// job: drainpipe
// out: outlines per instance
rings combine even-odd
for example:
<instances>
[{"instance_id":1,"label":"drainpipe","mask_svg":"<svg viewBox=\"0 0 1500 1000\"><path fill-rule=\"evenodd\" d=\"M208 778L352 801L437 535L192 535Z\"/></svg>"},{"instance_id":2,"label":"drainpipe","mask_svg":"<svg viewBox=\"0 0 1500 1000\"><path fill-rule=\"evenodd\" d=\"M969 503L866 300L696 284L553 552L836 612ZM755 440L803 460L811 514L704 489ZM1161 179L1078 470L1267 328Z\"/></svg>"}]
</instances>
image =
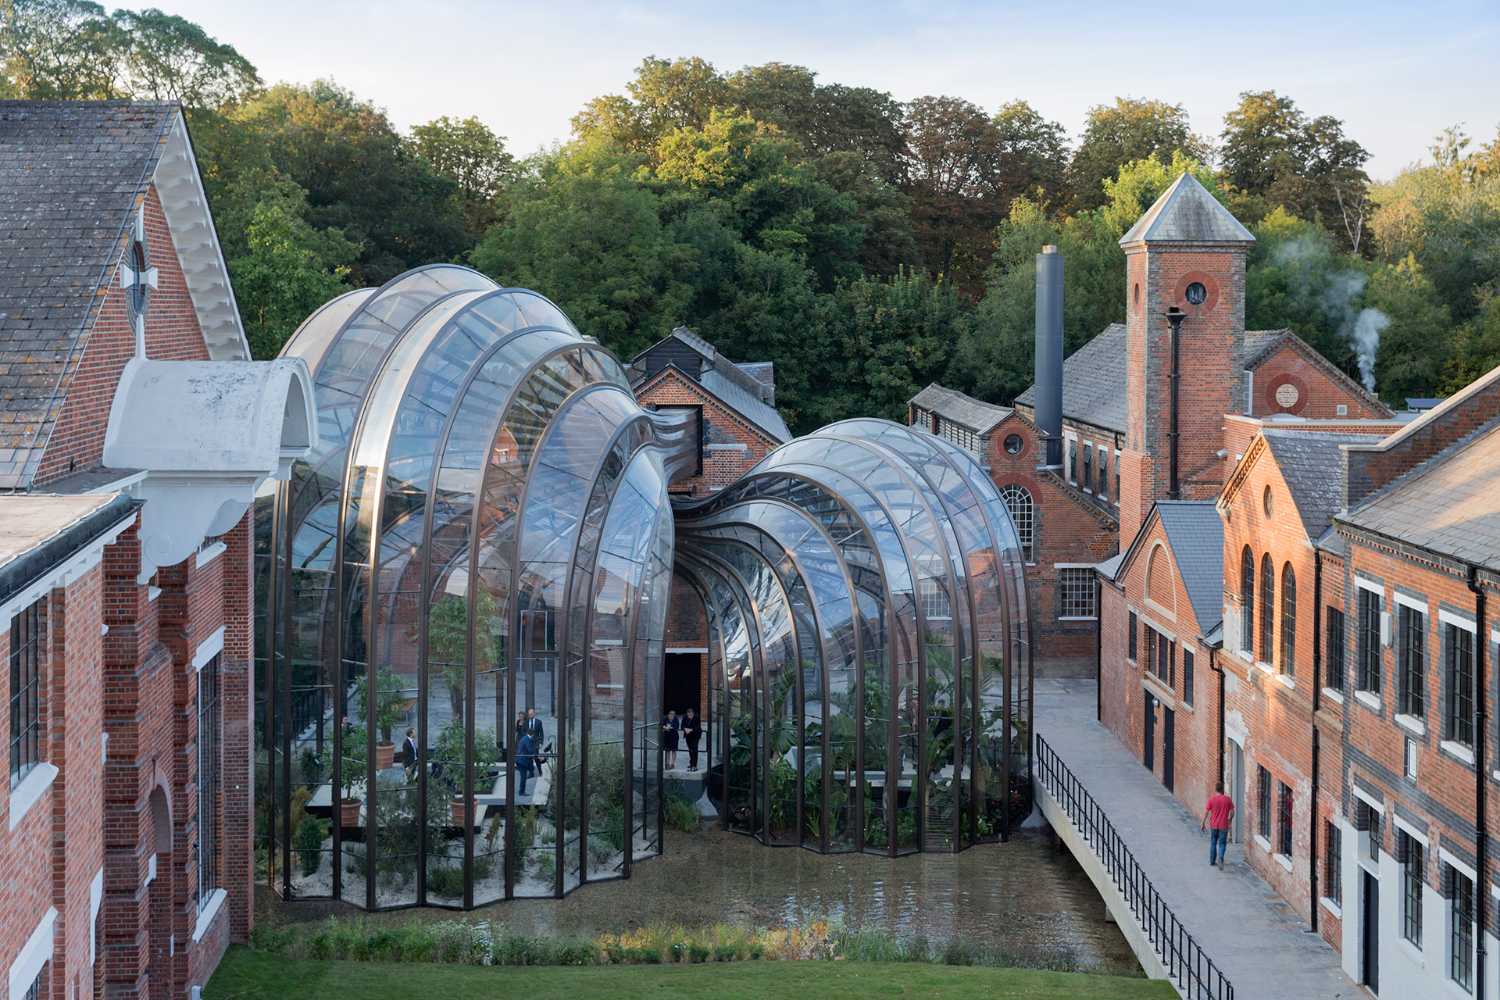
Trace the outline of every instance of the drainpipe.
<instances>
[{"instance_id":1,"label":"drainpipe","mask_svg":"<svg viewBox=\"0 0 1500 1000\"><path fill-rule=\"evenodd\" d=\"M1102 721L1102 580L1096 570L1096 605L1096 721Z\"/></svg>"},{"instance_id":2,"label":"drainpipe","mask_svg":"<svg viewBox=\"0 0 1500 1000\"><path fill-rule=\"evenodd\" d=\"M1210 668L1218 677L1218 709L1217 713L1218 735L1218 781L1226 782L1225 770L1226 766L1225 744L1226 740L1225 709L1226 684L1224 672L1218 661L1218 650L1210 647Z\"/></svg>"},{"instance_id":3,"label":"drainpipe","mask_svg":"<svg viewBox=\"0 0 1500 1000\"><path fill-rule=\"evenodd\" d=\"M1179 480L1179 396L1180 374L1180 332L1182 323L1187 315L1174 304L1165 314L1170 326L1170 398L1168 438L1169 442L1169 485L1168 498L1174 500L1181 499Z\"/></svg>"},{"instance_id":4,"label":"drainpipe","mask_svg":"<svg viewBox=\"0 0 1500 1000\"><path fill-rule=\"evenodd\" d=\"M1316 717L1321 705L1321 679L1322 657L1321 623L1323 615L1321 598L1322 576L1321 550L1314 547L1314 584L1313 601L1314 617L1312 634L1313 650L1311 749L1310 853L1309 859L1310 921L1312 931L1318 932L1319 904L1318 838L1320 829L1318 807L1319 788L1320 734Z\"/></svg>"},{"instance_id":5,"label":"drainpipe","mask_svg":"<svg viewBox=\"0 0 1500 1000\"><path fill-rule=\"evenodd\" d=\"M1475 820L1476 830L1475 856L1476 860L1475 909L1476 931L1476 997L1487 997L1486 974L1487 952L1485 941L1487 916L1489 904L1487 862L1487 843L1488 839L1486 805L1488 779L1485 747L1487 718L1485 703L1487 691L1486 658L1489 642L1486 619L1486 596L1478 581L1476 565L1467 564L1467 585L1474 595L1476 628L1474 687Z\"/></svg>"}]
</instances>

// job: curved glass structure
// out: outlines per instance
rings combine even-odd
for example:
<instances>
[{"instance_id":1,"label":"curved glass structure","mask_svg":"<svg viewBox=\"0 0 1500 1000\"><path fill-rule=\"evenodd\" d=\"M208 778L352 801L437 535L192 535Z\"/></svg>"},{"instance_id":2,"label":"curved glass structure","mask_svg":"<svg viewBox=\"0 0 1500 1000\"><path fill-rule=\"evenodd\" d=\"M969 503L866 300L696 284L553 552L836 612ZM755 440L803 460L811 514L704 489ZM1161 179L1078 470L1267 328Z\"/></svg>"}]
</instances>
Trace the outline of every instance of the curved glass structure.
<instances>
[{"instance_id":1,"label":"curved glass structure","mask_svg":"<svg viewBox=\"0 0 1500 1000\"><path fill-rule=\"evenodd\" d=\"M1021 543L991 480L966 451L922 431L879 420L842 421L780 447L724 492L678 514L678 570L703 598L709 617L710 724L720 757L721 814L728 827L768 842L834 852L859 850L887 854L962 849L978 840L1005 836L1031 809L1030 774L1031 662Z\"/></svg>"},{"instance_id":2,"label":"curved glass structure","mask_svg":"<svg viewBox=\"0 0 1500 1000\"><path fill-rule=\"evenodd\" d=\"M660 852L659 754L654 740L657 672L674 545L666 466L687 432L637 406L621 365L539 294L500 287L469 268L441 265L406 273L378 290L354 291L326 305L298 328L283 352L308 361L321 420L319 448L259 502L257 556L265 729L262 759L272 881L285 897L338 897L369 909L420 903L468 907L517 896L560 896L584 881L627 875L633 860Z\"/></svg>"},{"instance_id":3,"label":"curved glass structure","mask_svg":"<svg viewBox=\"0 0 1500 1000\"><path fill-rule=\"evenodd\" d=\"M720 495L673 512L666 485L698 458L691 412L649 413L636 402L621 364L544 298L454 265L431 265L331 301L303 322L282 353L305 359L313 378L321 437L313 452L257 501L258 826L268 880L284 898L336 898L370 909L422 904L468 908L515 897L561 896L585 882L628 876L634 861L661 852L663 774L658 740L666 615L674 568L705 600L711 639L711 743L721 747L723 816L729 827L774 842L831 851L955 850L1006 831L1029 804L1029 650L1020 544L998 493L968 453L932 436L880 420L847 421L784 445Z\"/></svg>"}]
</instances>

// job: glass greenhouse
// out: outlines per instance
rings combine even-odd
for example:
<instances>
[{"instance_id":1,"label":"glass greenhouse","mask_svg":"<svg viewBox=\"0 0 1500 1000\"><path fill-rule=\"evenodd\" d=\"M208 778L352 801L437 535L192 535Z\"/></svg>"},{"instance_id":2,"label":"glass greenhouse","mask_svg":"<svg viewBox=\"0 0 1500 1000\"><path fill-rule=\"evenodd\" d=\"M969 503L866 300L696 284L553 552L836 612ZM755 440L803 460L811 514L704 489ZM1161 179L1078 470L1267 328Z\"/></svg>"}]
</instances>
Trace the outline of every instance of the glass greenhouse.
<instances>
[{"instance_id":1,"label":"glass greenhouse","mask_svg":"<svg viewBox=\"0 0 1500 1000\"><path fill-rule=\"evenodd\" d=\"M653 413L638 405L622 365L539 294L497 285L469 268L437 264L331 301L302 323L282 353L306 360L315 385L320 442L256 503L257 821L263 872L283 898L339 898L369 910L419 904L468 908L516 897L560 896L586 882L629 876L633 862L662 852L662 753L657 741L666 614L674 569L704 597L710 625L712 707L707 727L724 770L724 822L768 842L833 851L955 850L1006 830L1029 801L1030 650L1019 546L999 495L971 456L930 435L882 421L847 421L785 445L725 492L673 514L667 482L696 463L695 428L682 411Z\"/></svg>"},{"instance_id":2,"label":"glass greenhouse","mask_svg":"<svg viewBox=\"0 0 1500 1000\"><path fill-rule=\"evenodd\" d=\"M678 567L704 600L709 616L710 731L723 777L721 815L730 828L769 842L831 852L860 850L888 854L961 849L981 839L1004 835L1030 811L1030 649L1021 552L1011 521L990 479L966 451L922 431L879 420L850 420L793 441L771 454L733 486L695 507L678 511Z\"/></svg>"}]
</instances>

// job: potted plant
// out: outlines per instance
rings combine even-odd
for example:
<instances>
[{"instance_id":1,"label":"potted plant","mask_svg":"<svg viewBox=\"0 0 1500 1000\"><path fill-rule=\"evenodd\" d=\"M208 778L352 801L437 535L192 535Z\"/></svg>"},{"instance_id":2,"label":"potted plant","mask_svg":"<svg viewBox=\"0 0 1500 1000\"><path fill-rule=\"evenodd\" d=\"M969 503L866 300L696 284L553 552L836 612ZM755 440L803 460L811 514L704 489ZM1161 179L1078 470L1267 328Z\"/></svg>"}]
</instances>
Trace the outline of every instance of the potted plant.
<instances>
[{"instance_id":1,"label":"potted plant","mask_svg":"<svg viewBox=\"0 0 1500 1000\"><path fill-rule=\"evenodd\" d=\"M452 825L462 828L470 824L473 801L462 796L465 759L465 732L461 719L454 719L440 732L435 752L435 760L452 793L450 806ZM473 759L477 785L481 775L487 775L499 763L499 751L494 731L486 728L475 732Z\"/></svg>"},{"instance_id":2,"label":"potted plant","mask_svg":"<svg viewBox=\"0 0 1500 1000\"><path fill-rule=\"evenodd\" d=\"M339 805L341 827L354 828L359 826L361 801L353 795L355 784L366 777L368 759L365 734L354 726L346 724L343 735L343 754L341 778L343 793Z\"/></svg>"},{"instance_id":3,"label":"potted plant","mask_svg":"<svg viewBox=\"0 0 1500 1000\"><path fill-rule=\"evenodd\" d=\"M445 593L430 609L427 626L427 661L430 669L435 668L440 672L449 697L453 717L462 717L466 690L466 660L468 648L469 615L467 597ZM504 643L494 597L487 588L481 587L475 593L475 617L479 625L475 637L475 663L502 663ZM477 645L485 642L493 644L487 651ZM416 629L415 625L409 636L415 641Z\"/></svg>"},{"instance_id":4,"label":"potted plant","mask_svg":"<svg viewBox=\"0 0 1500 1000\"><path fill-rule=\"evenodd\" d=\"M362 718L368 722L373 720L380 738L376 746L376 769L384 769L394 766L395 750L391 735L395 726L405 716L407 700L398 677L390 670L380 669L376 673L374 702L372 707L369 691L368 676L362 677L356 682L356 696Z\"/></svg>"}]
</instances>

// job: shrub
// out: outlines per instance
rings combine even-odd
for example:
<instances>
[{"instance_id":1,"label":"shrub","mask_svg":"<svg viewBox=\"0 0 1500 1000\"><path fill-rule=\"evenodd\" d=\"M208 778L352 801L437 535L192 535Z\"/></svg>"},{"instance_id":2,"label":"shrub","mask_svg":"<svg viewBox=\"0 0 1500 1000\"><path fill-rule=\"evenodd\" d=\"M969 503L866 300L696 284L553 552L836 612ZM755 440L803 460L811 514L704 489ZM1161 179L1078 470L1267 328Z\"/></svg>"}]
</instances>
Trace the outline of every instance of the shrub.
<instances>
[{"instance_id":1,"label":"shrub","mask_svg":"<svg viewBox=\"0 0 1500 1000\"><path fill-rule=\"evenodd\" d=\"M700 827L700 818L694 804L685 797L677 794L670 794L664 798L664 809L666 825L669 829L685 832L697 832Z\"/></svg>"},{"instance_id":2,"label":"shrub","mask_svg":"<svg viewBox=\"0 0 1500 1000\"><path fill-rule=\"evenodd\" d=\"M311 876L317 872L321 863L322 848L325 838L329 835L330 824L321 818L306 814L296 827L295 836L296 846L303 876Z\"/></svg>"}]
</instances>

